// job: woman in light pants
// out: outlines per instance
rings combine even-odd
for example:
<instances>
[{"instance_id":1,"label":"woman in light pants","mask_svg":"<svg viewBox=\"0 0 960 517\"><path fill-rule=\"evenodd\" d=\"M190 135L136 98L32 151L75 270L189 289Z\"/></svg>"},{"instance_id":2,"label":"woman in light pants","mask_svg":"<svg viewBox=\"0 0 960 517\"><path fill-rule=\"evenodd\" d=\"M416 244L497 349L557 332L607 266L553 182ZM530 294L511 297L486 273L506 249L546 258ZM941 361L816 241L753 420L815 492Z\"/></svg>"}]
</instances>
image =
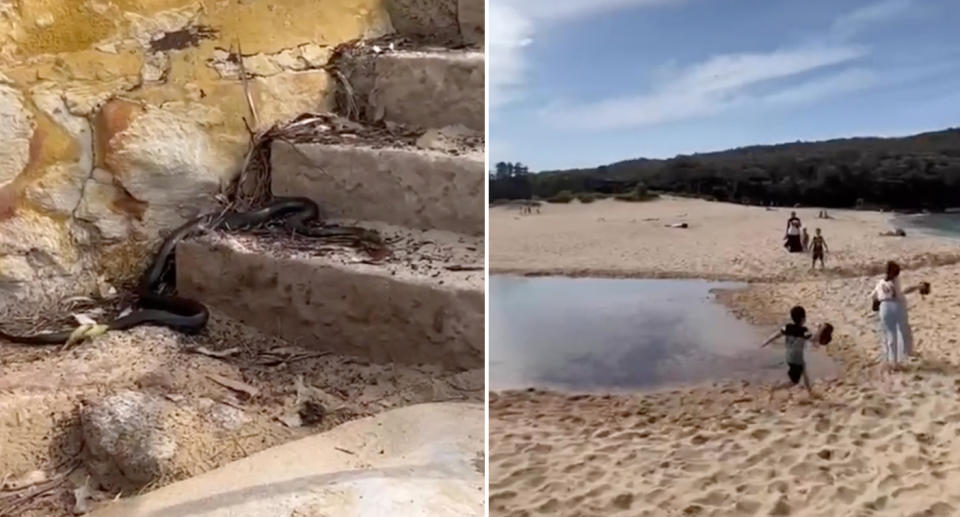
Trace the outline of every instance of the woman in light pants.
<instances>
[{"instance_id":1,"label":"woman in light pants","mask_svg":"<svg viewBox=\"0 0 960 517\"><path fill-rule=\"evenodd\" d=\"M900 267L896 262L890 261L887 265L886 276L878 282L872 294L873 299L879 302L879 315L883 333L886 362L886 370L899 370L901 366L913 352L913 338L908 319L906 299L905 295L919 289L919 285L902 289L899 280Z\"/></svg>"}]
</instances>

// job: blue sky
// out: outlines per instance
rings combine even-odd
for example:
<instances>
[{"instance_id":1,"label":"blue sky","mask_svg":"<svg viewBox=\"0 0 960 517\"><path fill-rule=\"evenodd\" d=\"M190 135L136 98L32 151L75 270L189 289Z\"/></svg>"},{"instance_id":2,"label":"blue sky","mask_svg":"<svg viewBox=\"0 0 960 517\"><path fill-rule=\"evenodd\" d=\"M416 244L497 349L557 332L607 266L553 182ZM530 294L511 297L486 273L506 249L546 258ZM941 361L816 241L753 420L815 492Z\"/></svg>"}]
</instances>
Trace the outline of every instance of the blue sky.
<instances>
[{"instance_id":1,"label":"blue sky","mask_svg":"<svg viewBox=\"0 0 960 517\"><path fill-rule=\"evenodd\" d=\"M956 0L489 0L487 28L490 89L490 161L523 161L533 170L594 166L637 157L664 158L678 154L716 150L746 145L855 136L896 136L960 125L960 3Z\"/></svg>"}]
</instances>

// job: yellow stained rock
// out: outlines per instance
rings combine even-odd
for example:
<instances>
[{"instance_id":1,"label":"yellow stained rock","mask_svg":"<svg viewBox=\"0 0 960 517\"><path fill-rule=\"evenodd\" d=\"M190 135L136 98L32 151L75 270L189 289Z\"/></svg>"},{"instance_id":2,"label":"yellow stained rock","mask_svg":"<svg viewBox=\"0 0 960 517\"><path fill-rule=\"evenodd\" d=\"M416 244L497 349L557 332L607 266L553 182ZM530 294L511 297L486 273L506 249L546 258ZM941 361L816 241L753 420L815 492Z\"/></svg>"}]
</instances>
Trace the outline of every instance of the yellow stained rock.
<instances>
[{"instance_id":1,"label":"yellow stained rock","mask_svg":"<svg viewBox=\"0 0 960 517\"><path fill-rule=\"evenodd\" d=\"M119 277L141 268L146 250L176 217L162 210L162 204L192 203L189 190L229 181L242 161L249 140L244 120L253 123L242 82L229 63L238 42L257 76L249 81L262 128L307 111L330 109L334 83L322 69L335 45L361 37L377 37L393 30L383 0L75 0L0 0L0 118L11 122L0 129L7 143L0 151L0 225L11 231L11 240L0 239L0 263L19 278L57 278L63 271L30 264L19 254L27 243L50 255L58 266L79 261ZM95 230L88 236L70 220L79 216ZM205 169L190 177L182 172L198 167ZM166 174L172 183L161 189ZM42 240L22 234L25 229Z\"/></svg>"}]
</instances>

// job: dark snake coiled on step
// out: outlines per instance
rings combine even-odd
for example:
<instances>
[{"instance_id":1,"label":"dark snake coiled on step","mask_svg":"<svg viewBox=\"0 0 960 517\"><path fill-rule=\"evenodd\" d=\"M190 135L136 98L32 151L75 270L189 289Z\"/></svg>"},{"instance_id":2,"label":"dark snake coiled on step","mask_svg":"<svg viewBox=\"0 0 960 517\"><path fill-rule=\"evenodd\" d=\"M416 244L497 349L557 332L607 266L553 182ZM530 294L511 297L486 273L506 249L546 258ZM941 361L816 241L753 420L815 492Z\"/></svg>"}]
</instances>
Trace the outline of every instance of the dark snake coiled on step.
<instances>
[{"instance_id":1,"label":"dark snake coiled on step","mask_svg":"<svg viewBox=\"0 0 960 517\"><path fill-rule=\"evenodd\" d=\"M243 230L283 218L285 228L290 232L312 237L323 237L355 234L356 230L331 228L312 229L307 224L318 219L319 211L316 203L305 197L276 198L268 206L249 212L232 212L224 214L210 214L198 217L177 228L163 242L150 267L145 271L136 288L137 309L127 315L113 320L106 325L108 331L129 329L144 324L164 326L182 333L193 334L200 332L206 325L209 318L209 311L202 303L186 298L157 292L162 281L172 255L178 243L198 230L204 229ZM31 345L55 345L67 343L74 331L19 336L11 335L0 330L0 339L15 343Z\"/></svg>"}]
</instances>

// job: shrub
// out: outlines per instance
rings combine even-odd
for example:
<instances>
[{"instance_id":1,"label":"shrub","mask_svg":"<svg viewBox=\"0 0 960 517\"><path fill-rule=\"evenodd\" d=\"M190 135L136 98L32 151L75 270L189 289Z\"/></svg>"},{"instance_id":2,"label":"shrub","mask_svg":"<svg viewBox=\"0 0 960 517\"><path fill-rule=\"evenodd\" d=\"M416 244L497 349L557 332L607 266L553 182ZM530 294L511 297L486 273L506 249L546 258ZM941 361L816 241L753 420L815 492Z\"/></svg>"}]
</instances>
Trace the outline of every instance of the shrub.
<instances>
[{"instance_id":1,"label":"shrub","mask_svg":"<svg viewBox=\"0 0 960 517\"><path fill-rule=\"evenodd\" d=\"M584 204L591 203L600 197L594 193L588 192L583 192L585 193L580 193L576 196L579 201Z\"/></svg>"},{"instance_id":2,"label":"shrub","mask_svg":"<svg viewBox=\"0 0 960 517\"><path fill-rule=\"evenodd\" d=\"M569 191L561 191L552 197L545 200L550 203L570 203L574 198L573 194Z\"/></svg>"},{"instance_id":3,"label":"shrub","mask_svg":"<svg viewBox=\"0 0 960 517\"><path fill-rule=\"evenodd\" d=\"M652 200L659 197L656 193L651 193L643 183L639 183L631 192L624 194L620 194L614 197L616 200L630 202L640 202Z\"/></svg>"}]
</instances>

